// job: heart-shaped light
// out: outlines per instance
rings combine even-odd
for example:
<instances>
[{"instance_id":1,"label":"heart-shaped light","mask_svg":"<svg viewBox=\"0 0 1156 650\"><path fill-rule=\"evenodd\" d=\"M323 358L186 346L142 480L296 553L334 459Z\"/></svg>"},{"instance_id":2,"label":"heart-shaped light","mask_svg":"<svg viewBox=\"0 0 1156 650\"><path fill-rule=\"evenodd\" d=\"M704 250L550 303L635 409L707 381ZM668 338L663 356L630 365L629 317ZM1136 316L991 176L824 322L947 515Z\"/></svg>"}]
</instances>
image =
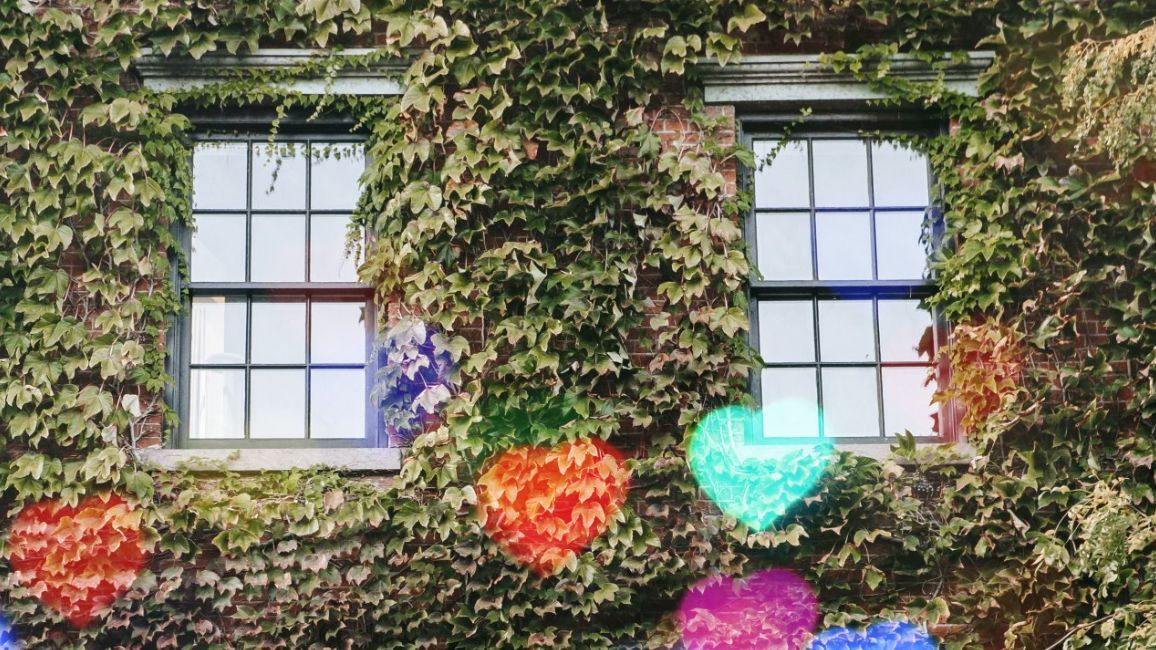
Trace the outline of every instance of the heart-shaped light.
<instances>
[{"instance_id":1,"label":"heart-shaped light","mask_svg":"<svg viewBox=\"0 0 1156 650\"><path fill-rule=\"evenodd\" d=\"M533 446L524 446L504 451L488 463L488 469L477 479L478 514L488 534L512 556L542 576L555 573L603 532L622 506L628 488L629 472L617 451L601 440L580 440L549 449Z\"/></svg>"},{"instance_id":2,"label":"heart-shaped light","mask_svg":"<svg viewBox=\"0 0 1156 650\"><path fill-rule=\"evenodd\" d=\"M8 541L10 563L18 581L40 599L42 603L61 613L76 627L84 627L98 611L108 608L132 583L148 558L140 542L140 515L118 494L87 497L74 507L55 500L45 500L22 509L10 529Z\"/></svg>"},{"instance_id":3,"label":"heart-shaped light","mask_svg":"<svg viewBox=\"0 0 1156 650\"><path fill-rule=\"evenodd\" d=\"M0 650L20 650L21 646L16 636L14 631L7 620L2 616L0 616Z\"/></svg>"},{"instance_id":4,"label":"heart-shaped light","mask_svg":"<svg viewBox=\"0 0 1156 650\"><path fill-rule=\"evenodd\" d=\"M792 505L809 494L834 456L830 442L822 441L787 444L771 440L758 444L748 444L758 437L764 417L791 420L802 417L818 417L813 409L808 413L794 403L774 404L765 414L734 405L713 411L700 422L691 439L688 452L690 468L701 488L724 512L738 519L754 530L763 531L785 514Z\"/></svg>"},{"instance_id":5,"label":"heart-shaped light","mask_svg":"<svg viewBox=\"0 0 1156 650\"><path fill-rule=\"evenodd\" d=\"M767 569L743 578L715 576L702 580L686 593L679 608L678 620L683 646L688 650L800 650L815 627L819 616L817 599L809 583L788 569Z\"/></svg>"},{"instance_id":6,"label":"heart-shaped light","mask_svg":"<svg viewBox=\"0 0 1156 650\"><path fill-rule=\"evenodd\" d=\"M832 628L824 631L808 645L808 650L936 650L937 646L932 637L920 627L908 622L884 621L872 625L865 629L843 628Z\"/></svg>"}]
</instances>

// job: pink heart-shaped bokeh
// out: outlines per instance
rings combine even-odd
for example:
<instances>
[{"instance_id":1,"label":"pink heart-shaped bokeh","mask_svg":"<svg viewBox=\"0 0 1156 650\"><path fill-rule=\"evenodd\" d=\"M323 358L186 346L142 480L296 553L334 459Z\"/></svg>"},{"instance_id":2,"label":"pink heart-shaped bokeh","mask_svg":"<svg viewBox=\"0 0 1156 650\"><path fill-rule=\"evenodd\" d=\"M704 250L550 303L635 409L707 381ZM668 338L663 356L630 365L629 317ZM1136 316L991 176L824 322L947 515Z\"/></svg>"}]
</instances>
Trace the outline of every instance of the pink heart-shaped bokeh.
<instances>
[{"instance_id":1,"label":"pink heart-shaped bokeh","mask_svg":"<svg viewBox=\"0 0 1156 650\"><path fill-rule=\"evenodd\" d=\"M788 569L775 568L758 571L746 577L713 576L700 581L686 593L679 608L678 621L684 647L688 650L795 650L803 648L819 619L818 602L813 590L807 582Z\"/></svg>"}]
</instances>

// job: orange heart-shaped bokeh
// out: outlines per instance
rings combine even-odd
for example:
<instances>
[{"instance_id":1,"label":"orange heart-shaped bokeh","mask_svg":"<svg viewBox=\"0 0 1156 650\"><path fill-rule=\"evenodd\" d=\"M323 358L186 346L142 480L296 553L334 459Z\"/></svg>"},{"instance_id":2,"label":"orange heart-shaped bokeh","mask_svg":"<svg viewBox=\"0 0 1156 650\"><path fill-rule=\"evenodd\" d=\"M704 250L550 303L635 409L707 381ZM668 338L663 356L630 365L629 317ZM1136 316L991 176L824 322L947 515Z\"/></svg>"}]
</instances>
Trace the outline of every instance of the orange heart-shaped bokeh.
<instances>
[{"instance_id":1,"label":"orange heart-shaped bokeh","mask_svg":"<svg viewBox=\"0 0 1156 650\"><path fill-rule=\"evenodd\" d=\"M45 500L23 508L13 523L8 537L9 559L17 579L46 605L61 613L76 627L83 627L100 611L111 605L133 582L148 557L140 542L140 515L119 494L89 496L73 507L56 500Z\"/></svg>"},{"instance_id":2,"label":"orange heart-shaped bokeh","mask_svg":"<svg viewBox=\"0 0 1156 650\"><path fill-rule=\"evenodd\" d=\"M490 461L486 470L477 480L478 512L484 527L491 537L516 559L542 576L555 573L604 531L622 506L628 489L629 471L618 452L602 440L580 440L549 449L532 446L519 447L505 451Z\"/></svg>"}]
</instances>

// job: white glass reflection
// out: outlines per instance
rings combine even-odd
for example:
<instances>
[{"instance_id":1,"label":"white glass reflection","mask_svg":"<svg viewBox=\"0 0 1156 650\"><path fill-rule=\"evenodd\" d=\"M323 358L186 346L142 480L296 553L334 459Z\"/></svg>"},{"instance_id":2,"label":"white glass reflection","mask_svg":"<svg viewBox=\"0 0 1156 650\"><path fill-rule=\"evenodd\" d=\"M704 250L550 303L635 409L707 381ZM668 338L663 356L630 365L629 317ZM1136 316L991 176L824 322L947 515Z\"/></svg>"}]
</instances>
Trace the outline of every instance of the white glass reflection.
<instances>
[{"instance_id":1,"label":"white glass reflection","mask_svg":"<svg viewBox=\"0 0 1156 650\"><path fill-rule=\"evenodd\" d=\"M250 351L252 364L303 364L305 360L305 302L276 302L254 301L251 306L252 328L254 335Z\"/></svg>"},{"instance_id":2,"label":"white glass reflection","mask_svg":"<svg viewBox=\"0 0 1156 650\"><path fill-rule=\"evenodd\" d=\"M245 363L246 329L246 303L242 300L229 300L224 297L195 297L192 302L191 311L190 360L192 364L211 364L218 365L241 364Z\"/></svg>"},{"instance_id":3,"label":"white glass reflection","mask_svg":"<svg viewBox=\"0 0 1156 650\"><path fill-rule=\"evenodd\" d=\"M252 369L250 377L250 438L285 438L300 439L305 437L305 371L292 369Z\"/></svg>"},{"instance_id":4,"label":"white glass reflection","mask_svg":"<svg viewBox=\"0 0 1156 650\"><path fill-rule=\"evenodd\" d=\"M250 275L253 282L303 282L305 278L305 215L253 215L252 220L252 257Z\"/></svg>"},{"instance_id":5,"label":"white glass reflection","mask_svg":"<svg viewBox=\"0 0 1156 650\"><path fill-rule=\"evenodd\" d=\"M830 212L816 214L816 224L818 263L818 275L820 280L859 280L872 279L870 218L868 213L852 212Z\"/></svg>"},{"instance_id":6,"label":"white glass reflection","mask_svg":"<svg viewBox=\"0 0 1156 650\"><path fill-rule=\"evenodd\" d=\"M875 360L873 307L871 300L822 300L818 302L820 325L820 351L822 362L869 362Z\"/></svg>"},{"instance_id":7,"label":"white glass reflection","mask_svg":"<svg viewBox=\"0 0 1156 650\"><path fill-rule=\"evenodd\" d=\"M935 389L935 382L927 382L928 367L899 367L897 368L884 368L882 372L885 432L889 435L908 431L917 436L930 436L935 435L937 407L930 403Z\"/></svg>"},{"instance_id":8,"label":"white glass reflection","mask_svg":"<svg viewBox=\"0 0 1156 650\"><path fill-rule=\"evenodd\" d=\"M824 432L827 437L871 437L879 435L879 431L876 372L875 368L823 368L822 373Z\"/></svg>"},{"instance_id":9,"label":"white glass reflection","mask_svg":"<svg viewBox=\"0 0 1156 650\"><path fill-rule=\"evenodd\" d=\"M879 279L920 279L925 276L928 256L925 245L921 240L924 212L876 212L876 238Z\"/></svg>"},{"instance_id":10,"label":"white glass reflection","mask_svg":"<svg viewBox=\"0 0 1156 650\"><path fill-rule=\"evenodd\" d=\"M366 337L364 315L366 305L362 302L312 302L311 307L311 362L315 364L322 363L366 363Z\"/></svg>"},{"instance_id":11,"label":"white glass reflection","mask_svg":"<svg viewBox=\"0 0 1156 650\"><path fill-rule=\"evenodd\" d=\"M313 215L310 230L310 280L314 282L358 282L357 265L352 255L345 252L346 234L350 218L343 215Z\"/></svg>"},{"instance_id":12,"label":"white glass reflection","mask_svg":"<svg viewBox=\"0 0 1156 650\"><path fill-rule=\"evenodd\" d=\"M756 220L758 267L765 280L808 280L813 279L811 252L811 241L810 218L809 213L772 213L757 215Z\"/></svg>"},{"instance_id":13,"label":"white glass reflection","mask_svg":"<svg viewBox=\"0 0 1156 650\"><path fill-rule=\"evenodd\" d=\"M755 172L755 202L757 208L810 208L810 200L806 142L801 140L790 141L781 148L770 163L762 164L781 142L776 140L761 140L754 142L753 147L756 159Z\"/></svg>"},{"instance_id":14,"label":"white glass reflection","mask_svg":"<svg viewBox=\"0 0 1156 650\"><path fill-rule=\"evenodd\" d=\"M193 209L215 209L246 210L247 155L247 145L243 143L202 142L195 145L193 155Z\"/></svg>"},{"instance_id":15,"label":"white glass reflection","mask_svg":"<svg viewBox=\"0 0 1156 650\"><path fill-rule=\"evenodd\" d=\"M315 369L311 371L310 390L310 437L315 439L350 438L361 438L365 436L366 398L365 371L360 369L353 370L337 369Z\"/></svg>"},{"instance_id":16,"label":"white glass reflection","mask_svg":"<svg viewBox=\"0 0 1156 650\"><path fill-rule=\"evenodd\" d=\"M245 390L244 371L239 369L191 369L189 377L190 402L189 407L189 436L194 439L229 439L244 438L244 422Z\"/></svg>"},{"instance_id":17,"label":"white glass reflection","mask_svg":"<svg viewBox=\"0 0 1156 650\"><path fill-rule=\"evenodd\" d=\"M928 164L924 154L892 142L873 142L872 146L872 173L874 185L874 205L882 207L923 207L929 204Z\"/></svg>"},{"instance_id":18,"label":"white glass reflection","mask_svg":"<svg viewBox=\"0 0 1156 650\"><path fill-rule=\"evenodd\" d=\"M759 334L759 342L760 354L766 363L814 362L815 358L814 341L813 307L811 301L763 301L758 304Z\"/></svg>"},{"instance_id":19,"label":"white glass reflection","mask_svg":"<svg viewBox=\"0 0 1156 650\"><path fill-rule=\"evenodd\" d=\"M761 389L763 424L762 436L766 438L799 437L815 437L819 436L816 377L814 368L766 368L761 371Z\"/></svg>"},{"instance_id":20,"label":"white glass reflection","mask_svg":"<svg viewBox=\"0 0 1156 650\"><path fill-rule=\"evenodd\" d=\"M302 143L282 143L277 145L257 144L253 146L252 208L256 210L304 210L306 206L306 145Z\"/></svg>"},{"instance_id":21,"label":"white glass reflection","mask_svg":"<svg viewBox=\"0 0 1156 650\"><path fill-rule=\"evenodd\" d=\"M812 144L815 194L815 204L816 208L831 207L852 207L865 208L869 206L866 146L862 140L854 139L840 139L838 140L814 140Z\"/></svg>"},{"instance_id":22,"label":"white glass reflection","mask_svg":"<svg viewBox=\"0 0 1156 650\"><path fill-rule=\"evenodd\" d=\"M311 146L312 165L311 174L311 207L315 210L351 210L356 206L360 191L359 179L365 167L363 149L359 144L314 142Z\"/></svg>"},{"instance_id":23,"label":"white glass reflection","mask_svg":"<svg viewBox=\"0 0 1156 650\"><path fill-rule=\"evenodd\" d=\"M245 282L245 215L220 215L196 214L195 219L195 227L192 237L192 252L190 262L190 278L192 282Z\"/></svg>"},{"instance_id":24,"label":"white glass reflection","mask_svg":"<svg viewBox=\"0 0 1156 650\"><path fill-rule=\"evenodd\" d=\"M894 362L929 361L933 355L933 340L932 317L928 311L919 308L919 300L880 300L878 304L879 320L880 350L883 361Z\"/></svg>"}]
</instances>

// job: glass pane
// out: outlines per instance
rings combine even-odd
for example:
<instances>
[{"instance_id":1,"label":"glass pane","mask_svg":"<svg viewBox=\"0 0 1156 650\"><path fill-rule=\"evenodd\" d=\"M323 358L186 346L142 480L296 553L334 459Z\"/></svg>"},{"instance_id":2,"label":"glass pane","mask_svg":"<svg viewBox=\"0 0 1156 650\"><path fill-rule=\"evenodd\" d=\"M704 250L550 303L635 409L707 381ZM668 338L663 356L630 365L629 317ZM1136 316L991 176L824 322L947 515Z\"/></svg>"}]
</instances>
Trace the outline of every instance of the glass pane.
<instances>
[{"instance_id":1,"label":"glass pane","mask_svg":"<svg viewBox=\"0 0 1156 650\"><path fill-rule=\"evenodd\" d=\"M773 213L757 215L756 220L758 267L765 280L813 280L811 246L810 217L808 213Z\"/></svg>"},{"instance_id":2,"label":"glass pane","mask_svg":"<svg viewBox=\"0 0 1156 650\"><path fill-rule=\"evenodd\" d=\"M283 144L276 145L262 144L253 145L252 209L260 210L304 210L306 206L306 147L303 143Z\"/></svg>"},{"instance_id":3,"label":"glass pane","mask_svg":"<svg viewBox=\"0 0 1156 650\"><path fill-rule=\"evenodd\" d=\"M767 363L815 362L813 319L813 307L811 301L761 301L758 306L760 354Z\"/></svg>"},{"instance_id":4,"label":"glass pane","mask_svg":"<svg viewBox=\"0 0 1156 650\"><path fill-rule=\"evenodd\" d=\"M310 240L310 274L312 282L358 282L357 265L351 255L347 255L345 251L346 232L350 220L349 216L325 216L315 215L311 217Z\"/></svg>"},{"instance_id":5,"label":"glass pane","mask_svg":"<svg viewBox=\"0 0 1156 650\"><path fill-rule=\"evenodd\" d=\"M311 306L312 315L311 324L311 362L315 364L320 363L352 363L363 364L367 360L365 323L363 315L366 307L364 302L313 302Z\"/></svg>"},{"instance_id":6,"label":"glass pane","mask_svg":"<svg viewBox=\"0 0 1156 650\"><path fill-rule=\"evenodd\" d=\"M868 213L853 212L855 213L820 213L816 215L816 224L818 263L818 275L820 280L859 280L872 278L871 256L870 221Z\"/></svg>"},{"instance_id":7,"label":"glass pane","mask_svg":"<svg viewBox=\"0 0 1156 650\"><path fill-rule=\"evenodd\" d=\"M823 362L870 362L875 360L873 311L871 300L820 300L819 304L820 334L820 354Z\"/></svg>"},{"instance_id":8,"label":"glass pane","mask_svg":"<svg viewBox=\"0 0 1156 650\"><path fill-rule=\"evenodd\" d=\"M364 370L314 369L311 374L310 395L310 438L364 438L365 432L366 392Z\"/></svg>"},{"instance_id":9,"label":"glass pane","mask_svg":"<svg viewBox=\"0 0 1156 650\"><path fill-rule=\"evenodd\" d=\"M873 142L872 147L872 171L874 186L874 205L884 207L926 207L929 199L928 166L925 155L921 153L892 142Z\"/></svg>"},{"instance_id":10,"label":"glass pane","mask_svg":"<svg viewBox=\"0 0 1156 650\"><path fill-rule=\"evenodd\" d=\"M252 325L253 339L251 349L251 359L253 364L305 364L305 302L276 302L254 301L252 305Z\"/></svg>"},{"instance_id":11,"label":"glass pane","mask_svg":"<svg viewBox=\"0 0 1156 650\"><path fill-rule=\"evenodd\" d=\"M253 282L303 282L305 278L305 215L253 215L252 220L252 249L251 278Z\"/></svg>"},{"instance_id":12,"label":"glass pane","mask_svg":"<svg viewBox=\"0 0 1156 650\"><path fill-rule=\"evenodd\" d=\"M311 147L312 161L311 179L312 187L310 197L313 210L352 210L356 205L360 192L359 179L365 167L363 149L360 145L314 142Z\"/></svg>"},{"instance_id":13,"label":"glass pane","mask_svg":"<svg viewBox=\"0 0 1156 650\"><path fill-rule=\"evenodd\" d=\"M935 382L927 382L928 367L914 367L912 368L886 368L882 370L885 430L888 435L909 431L917 436L928 436L937 435L937 407L931 404L931 399L935 389Z\"/></svg>"},{"instance_id":14,"label":"glass pane","mask_svg":"<svg viewBox=\"0 0 1156 650\"><path fill-rule=\"evenodd\" d=\"M193 209L222 209L243 210L247 208L246 197L247 167L247 145L243 143L224 143L204 142L195 145L193 156Z\"/></svg>"},{"instance_id":15,"label":"glass pane","mask_svg":"<svg viewBox=\"0 0 1156 650\"><path fill-rule=\"evenodd\" d=\"M243 299L228 299L224 297L197 297L192 300L191 314L190 361L194 364L245 364L246 328L246 304Z\"/></svg>"},{"instance_id":16,"label":"glass pane","mask_svg":"<svg viewBox=\"0 0 1156 650\"><path fill-rule=\"evenodd\" d=\"M189 434L192 439L225 438L244 438L244 419L245 391L243 370L205 369L191 369L189 379L190 400L189 409Z\"/></svg>"},{"instance_id":17,"label":"glass pane","mask_svg":"<svg viewBox=\"0 0 1156 650\"><path fill-rule=\"evenodd\" d=\"M815 437L819 436L816 378L814 368L766 368L761 373L763 436L769 438L794 437Z\"/></svg>"},{"instance_id":18,"label":"glass pane","mask_svg":"<svg viewBox=\"0 0 1156 650\"><path fill-rule=\"evenodd\" d=\"M255 369L251 371L250 382L251 397L250 404L250 438L295 438L300 439L305 437L305 370L275 369Z\"/></svg>"},{"instance_id":19,"label":"glass pane","mask_svg":"<svg viewBox=\"0 0 1156 650\"><path fill-rule=\"evenodd\" d=\"M924 244L920 241L924 216L924 212L876 212L876 238L879 279L922 279L925 275L928 255Z\"/></svg>"},{"instance_id":20,"label":"glass pane","mask_svg":"<svg viewBox=\"0 0 1156 650\"><path fill-rule=\"evenodd\" d=\"M822 373L824 432L827 437L868 437L879 436L878 406L876 384L876 370L872 368L823 368Z\"/></svg>"},{"instance_id":21,"label":"glass pane","mask_svg":"<svg viewBox=\"0 0 1156 650\"><path fill-rule=\"evenodd\" d=\"M816 207L869 207L866 145L862 140L852 139L814 140L812 144Z\"/></svg>"},{"instance_id":22,"label":"glass pane","mask_svg":"<svg viewBox=\"0 0 1156 650\"><path fill-rule=\"evenodd\" d=\"M880 300L878 304L880 336L880 349L882 360L892 362L929 361L933 358L934 347L932 321L931 313L919 308L919 300Z\"/></svg>"},{"instance_id":23,"label":"glass pane","mask_svg":"<svg viewBox=\"0 0 1156 650\"><path fill-rule=\"evenodd\" d=\"M190 278L192 282L245 282L245 215L213 215L199 214L195 216L195 229L192 235L192 251L190 263Z\"/></svg>"},{"instance_id":24,"label":"glass pane","mask_svg":"<svg viewBox=\"0 0 1156 650\"><path fill-rule=\"evenodd\" d=\"M756 158L755 175L755 200L757 208L810 208L810 202L806 142L801 140L790 141L780 149L771 163L763 164L767 157L773 152L780 142L776 140L763 140L752 143Z\"/></svg>"}]
</instances>

